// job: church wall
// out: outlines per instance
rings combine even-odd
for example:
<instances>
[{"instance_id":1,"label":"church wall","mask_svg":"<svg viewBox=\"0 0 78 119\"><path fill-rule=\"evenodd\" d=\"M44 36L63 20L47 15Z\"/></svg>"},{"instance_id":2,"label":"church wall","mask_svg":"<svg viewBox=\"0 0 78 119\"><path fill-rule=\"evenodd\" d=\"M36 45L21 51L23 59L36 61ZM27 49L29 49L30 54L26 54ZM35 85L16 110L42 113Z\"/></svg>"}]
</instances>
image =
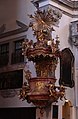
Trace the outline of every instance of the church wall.
<instances>
[{"instance_id":1,"label":"church wall","mask_svg":"<svg viewBox=\"0 0 78 119\"><path fill-rule=\"evenodd\" d=\"M2 24L6 24L5 27L6 27L5 32L12 30L14 30L18 28L17 23L16 25L16 20L20 21L26 24L27 26L29 23L29 19L27 14L34 14L32 13L36 10L35 8L29 0L20 0L12 1L14 0L9 0L7 1L4 0L0 1L0 27ZM70 22L77 20L78 20L77 18L72 18L71 15L66 14L66 12L71 13L72 13L72 11L60 6L53 2L50 2L50 4L54 7L60 8L61 11L62 9L62 19L61 17L59 25L58 27L54 27L56 32L54 32L54 36L53 36L54 38L57 34L59 36L60 44L60 50L65 49L63 48L68 48L72 51L74 56L76 55L75 52L73 45L72 47L71 44L67 41L69 41L69 26ZM15 91L13 91L15 95L14 97L3 98L0 94L0 107L27 107L25 106L29 107L34 105L33 104L29 104L25 101L19 100L18 95L17 96L18 92L18 91L13 90ZM11 39L16 39L14 38L18 37L22 36L27 35L28 38L31 39L35 39L31 33L32 33L31 29L26 32L25 32L11 36L8 36L10 37L0 39L0 42L7 40L7 41ZM72 105L75 105L76 104L75 95L75 91L74 93L75 88L73 88L65 87L67 88L66 91L66 98L71 101ZM58 79L56 83L58 86L58 81L60 77L60 76L59 72L60 74L59 68L60 67L59 63L56 71L56 78ZM63 102L58 102L60 103L56 103L62 105L65 103ZM49 112L49 117L51 116L51 112ZM46 2L45 5L49 3L49 2ZM45 113L45 119L47 118ZM42 6L43 6L42 2L41 5ZM59 119L60 119L60 115L61 116L60 114ZM38 111L37 113L39 114ZM2 93L4 93L3 91ZM73 117L72 119L74 119Z\"/></svg>"}]
</instances>

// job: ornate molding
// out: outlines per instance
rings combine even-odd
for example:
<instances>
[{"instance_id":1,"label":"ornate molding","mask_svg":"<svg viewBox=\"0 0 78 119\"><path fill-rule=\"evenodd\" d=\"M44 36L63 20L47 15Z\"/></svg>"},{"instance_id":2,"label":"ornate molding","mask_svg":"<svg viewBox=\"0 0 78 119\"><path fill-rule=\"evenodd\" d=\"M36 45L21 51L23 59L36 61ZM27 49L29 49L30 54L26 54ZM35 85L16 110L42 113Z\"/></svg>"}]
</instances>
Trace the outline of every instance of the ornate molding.
<instances>
[{"instance_id":1,"label":"ornate molding","mask_svg":"<svg viewBox=\"0 0 78 119\"><path fill-rule=\"evenodd\" d=\"M54 1L56 0L50 0L52 1L70 10L71 10L71 14L70 12L69 14L68 10L66 11L63 9L56 7L58 6L54 6L51 4L44 5L44 6L40 8L44 8L48 6L52 6L51 7L59 10L63 12L62 13L67 15L68 16L72 18L78 18L78 14L74 14L72 11L78 11L78 1L74 1L62 0L58 0ZM33 3L35 7L38 7L38 4L46 0L32 0L32 4Z\"/></svg>"},{"instance_id":2,"label":"ornate molding","mask_svg":"<svg viewBox=\"0 0 78 119\"><path fill-rule=\"evenodd\" d=\"M58 0L58 2L67 7L73 10L74 10L78 9L78 1L74 1L62 0Z\"/></svg>"},{"instance_id":3,"label":"ornate molding","mask_svg":"<svg viewBox=\"0 0 78 119\"><path fill-rule=\"evenodd\" d=\"M74 7L74 2L73 1L63 0L57 0L59 1L55 1L57 2L64 6L70 8L68 9L73 9ZM54 1L55 0L53 0L53 1Z\"/></svg>"},{"instance_id":4,"label":"ornate molding","mask_svg":"<svg viewBox=\"0 0 78 119\"><path fill-rule=\"evenodd\" d=\"M66 7L68 7L68 8L73 10L78 9L78 1L74 1L64 0L55 0L57 1L53 0L51 0L62 5ZM33 4L34 3L45 1L46 0L32 0Z\"/></svg>"},{"instance_id":5,"label":"ornate molding","mask_svg":"<svg viewBox=\"0 0 78 119\"><path fill-rule=\"evenodd\" d=\"M70 27L70 32L69 39L72 44L77 47L78 47L78 19L77 21L71 22Z\"/></svg>"},{"instance_id":6,"label":"ornate molding","mask_svg":"<svg viewBox=\"0 0 78 119\"><path fill-rule=\"evenodd\" d=\"M17 24L20 28L10 31L6 32L4 32L5 30L5 28L4 23L0 28L0 38L8 37L9 36L18 34L24 32L28 30L28 26L21 22L17 20L16 21Z\"/></svg>"}]
</instances>

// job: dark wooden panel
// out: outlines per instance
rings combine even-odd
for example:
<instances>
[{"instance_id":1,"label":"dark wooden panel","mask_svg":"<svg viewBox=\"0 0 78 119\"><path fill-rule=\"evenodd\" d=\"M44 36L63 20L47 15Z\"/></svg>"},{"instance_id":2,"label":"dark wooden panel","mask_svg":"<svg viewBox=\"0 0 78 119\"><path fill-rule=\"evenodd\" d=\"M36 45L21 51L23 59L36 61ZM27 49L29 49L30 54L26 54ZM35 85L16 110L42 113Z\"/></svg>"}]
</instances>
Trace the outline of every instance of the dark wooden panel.
<instances>
[{"instance_id":1,"label":"dark wooden panel","mask_svg":"<svg viewBox=\"0 0 78 119\"><path fill-rule=\"evenodd\" d=\"M32 107L28 107L30 108L0 108L0 119L36 119L36 108Z\"/></svg>"},{"instance_id":2,"label":"dark wooden panel","mask_svg":"<svg viewBox=\"0 0 78 119\"><path fill-rule=\"evenodd\" d=\"M74 75L74 58L73 54L69 48L65 48L65 49L61 51L60 64L60 77L59 84L62 85L63 84L65 86L71 87L71 89L74 85L74 79L73 81Z\"/></svg>"},{"instance_id":3,"label":"dark wooden panel","mask_svg":"<svg viewBox=\"0 0 78 119\"><path fill-rule=\"evenodd\" d=\"M0 89L10 89L21 88L22 87L23 79L23 70L18 70L9 72L1 73L0 74Z\"/></svg>"}]
</instances>

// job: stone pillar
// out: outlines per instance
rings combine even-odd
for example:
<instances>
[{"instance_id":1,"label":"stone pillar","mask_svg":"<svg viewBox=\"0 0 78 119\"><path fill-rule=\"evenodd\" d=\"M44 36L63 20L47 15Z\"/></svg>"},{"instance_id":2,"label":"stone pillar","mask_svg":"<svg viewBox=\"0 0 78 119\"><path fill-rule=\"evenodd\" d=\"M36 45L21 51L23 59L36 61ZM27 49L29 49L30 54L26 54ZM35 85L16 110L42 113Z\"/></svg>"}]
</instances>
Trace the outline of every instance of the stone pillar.
<instances>
[{"instance_id":1,"label":"stone pillar","mask_svg":"<svg viewBox=\"0 0 78 119\"><path fill-rule=\"evenodd\" d=\"M52 112L51 105L47 107L46 107L41 110L38 108L36 110L36 119L52 119Z\"/></svg>"}]
</instances>

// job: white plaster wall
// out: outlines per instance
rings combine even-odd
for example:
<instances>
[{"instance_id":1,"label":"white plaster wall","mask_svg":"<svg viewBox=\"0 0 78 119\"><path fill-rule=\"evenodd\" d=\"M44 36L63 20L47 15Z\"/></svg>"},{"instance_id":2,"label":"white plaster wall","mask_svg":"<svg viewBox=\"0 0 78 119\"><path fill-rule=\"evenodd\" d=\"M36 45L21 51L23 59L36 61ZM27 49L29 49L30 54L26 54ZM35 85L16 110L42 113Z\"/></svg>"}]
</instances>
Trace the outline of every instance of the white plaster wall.
<instances>
[{"instance_id":1,"label":"white plaster wall","mask_svg":"<svg viewBox=\"0 0 78 119\"><path fill-rule=\"evenodd\" d=\"M70 49L74 54L73 48L68 41L69 39L69 25L72 20L72 18L69 18L71 17L64 15L66 14L63 14L61 20L60 18L60 23L58 28L56 28L56 34L58 34L60 42L60 46L59 46L61 51L62 50L65 48L70 48ZM74 88L70 88L66 87L67 88L66 91L66 98L72 102L72 104L76 105L75 104L74 95L75 91L74 93ZM60 70L60 66L59 63L56 71L56 76L57 80L56 85L58 85L58 81L60 77L60 73L59 68ZM75 54L74 55L75 57Z\"/></svg>"}]
</instances>

